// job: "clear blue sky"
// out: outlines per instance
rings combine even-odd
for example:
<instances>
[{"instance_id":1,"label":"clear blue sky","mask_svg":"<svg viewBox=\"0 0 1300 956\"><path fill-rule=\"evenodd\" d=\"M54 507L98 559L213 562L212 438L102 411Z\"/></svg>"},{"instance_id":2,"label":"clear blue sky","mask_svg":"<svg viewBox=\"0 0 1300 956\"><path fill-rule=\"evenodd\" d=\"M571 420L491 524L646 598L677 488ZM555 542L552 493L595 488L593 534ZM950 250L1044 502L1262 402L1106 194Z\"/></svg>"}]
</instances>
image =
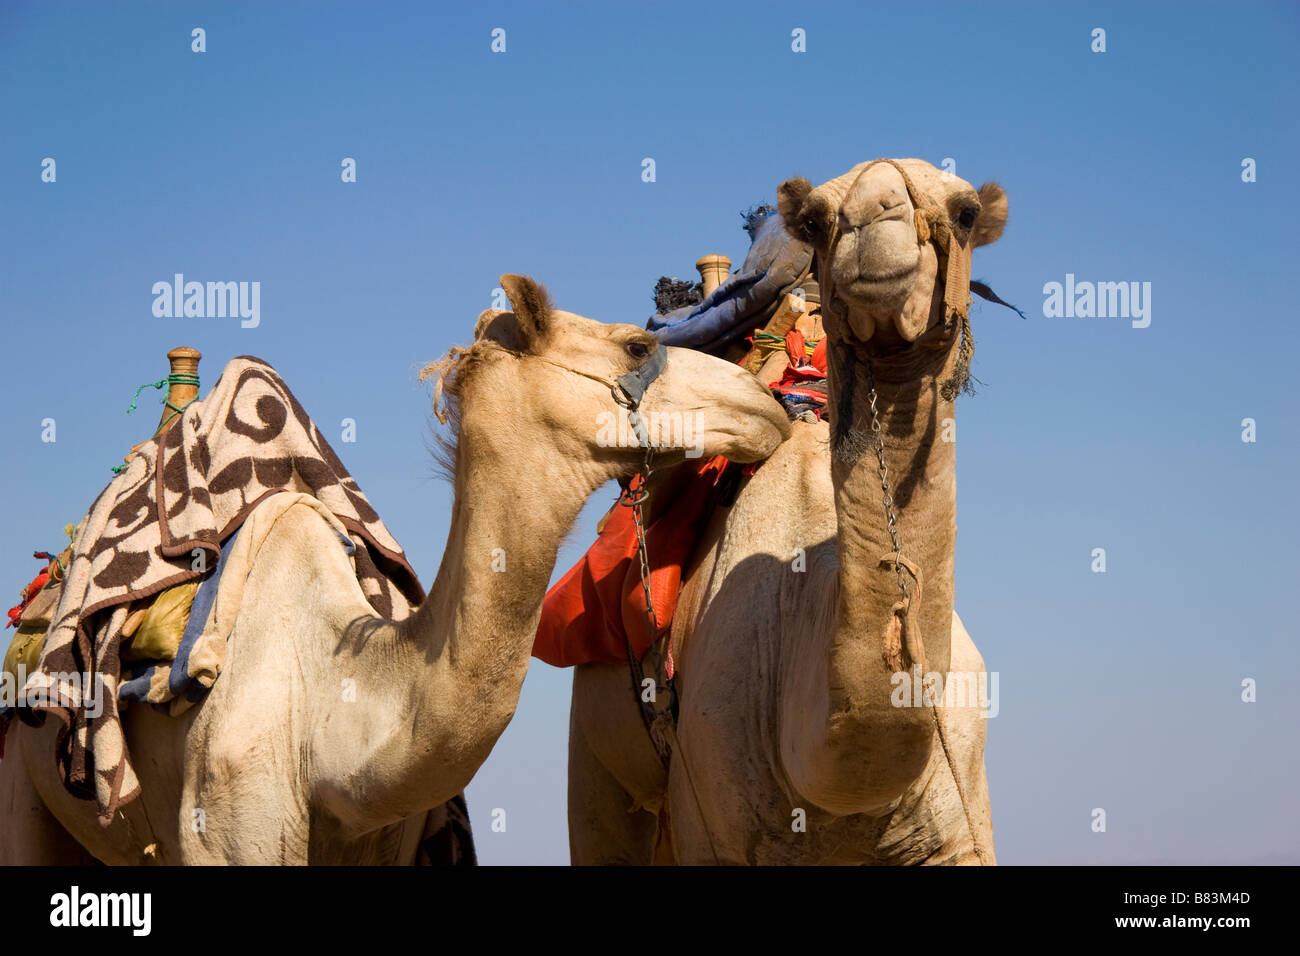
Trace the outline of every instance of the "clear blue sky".
<instances>
[{"instance_id":1,"label":"clear blue sky","mask_svg":"<svg viewBox=\"0 0 1300 956\"><path fill-rule=\"evenodd\" d=\"M134 386L165 373L163 352L179 343L200 347L208 386L228 358L249 352L273 362L328 435L428 584L442 555L451 496L427 454L430 411L414 369L468 337L502 271L527 272L548 283L559 306L609 321L645 322L658 275L688 276L701 253L746 253L739 213L797 173L818 183L875 156L953 157L963 178L1000 180L1010 196L1010 224L1001 242L976 254L975 272L1030 315L977 305L975 374L987 385L959 406L957 607L1002 685L986 754L1001 862L1299 862L1295 589L1297 572L1296 225L1298 7L1294 4L745 5L83 4L0 4L0 315L3 319L4 493L0 498L0 586L14 595L36 570L32 549L58 548L128 447L150 434L158 406L123 415ZM565 772L570 673L533 663L516 718L468 791L482 861L566 863ZM261 324L153 317L151 286L178 271L194 278L261 281ZM1153 322L1042 317L1043 286L1070 273L1082 280L1151 282ZM591 538L603 497L571 537L556 572L562 572ZM356 444L336 441L343 417L357 420ZM341 158L357 159L358 183L340 183ZM191 28L207 29L207 53L190 52ZM1258 703L1240 702L1242 679L1258 680ZM507 809L507 833L486 826L493 807ZM492 28L507 30L507 53L489 52ZM1107 809L1107 833L1090 831L1092 808ZM41 183L42 158L57 160L57 183ZM1094 27L1107 30L1107 53L1089 51ZM1257 160L1258 182L1241 182L1242 158ZM1107 574L1090 572L1095 547L1107 549ZM793 28L807 30L807 53L790 52ZM657 183L641 182L642 158L656 159ZM1240 441L1244 417L1257 420L1257 443ZM57 420L57 442L40 441L43 418Z\"/></svg>"}]
</instances>

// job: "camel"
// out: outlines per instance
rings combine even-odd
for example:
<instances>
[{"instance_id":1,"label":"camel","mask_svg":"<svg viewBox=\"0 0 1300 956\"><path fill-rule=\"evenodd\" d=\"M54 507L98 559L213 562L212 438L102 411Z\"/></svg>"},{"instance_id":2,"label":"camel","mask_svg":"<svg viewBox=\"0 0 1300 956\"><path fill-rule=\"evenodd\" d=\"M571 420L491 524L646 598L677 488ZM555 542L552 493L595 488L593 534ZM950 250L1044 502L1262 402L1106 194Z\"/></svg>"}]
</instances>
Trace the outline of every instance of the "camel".
<instances>
[{"instance_id":1,"label":"camel","mask_svg":"<svg viewBox=\"0 0 1300 956\"><path fill-rule=\"evenodd\" d=\"M1005 193L996 183L977 189L920 159L867 162L816 189L804 179L787 180L779 189L779 211L789 232L813 246L828 345L829 422L795 422L792 436L757 471L728 508L718 508L686 572L671 633L680 699L676 741L666 770L643 728L624 666L588 663L575 672L570 727L569 814L571 858L576 864L994 864L995 860L984 758L985 718L978 696L985 664L953 608L955 521L954 444L942 437L969 369L971 342L968 324L970 252L1000 237L1008 214ZM878 411L887 492L873 430L872 402ZM891 512L900 540L890 538Z\"/></svg>"},{"instance_id":2,"label":"camel","mask_svg":"<svg viewBox=\"0 0 1300 956\"><path fill-rule=\"evenodd\" d=\"M473 344L424 369L437 379L433 410L453 427L448 459L454 490L453 517L443 560L427 599L401 623L378 618L366 602L334 529L316 509L288 506L266 535L245 583L225 669L203 702L176 718L135 706L125 715L127 740L143 791L105 828L97 824L94 804L69 795L54 774L54 720L37 729L16 723L0 773L0 808L6 812L0 850L5 862L67 862L67 844L41 825L49 812L84 851L107 864L384 864L413 862L427 813L464 789L514 714L557 549L589 496L609 481L631 476L645 460L645 449L602 441L602 416L627 416L612 380L667 360L643 392L640 415L684 416L701 451L754 462L769 455L790 432L786 418L769 394L739 368L690 350L660 348L649 332L626 325L608 325L552 308L544 288L524 276L500 279L513 311L487 310L478 319ZM657 449L656 460L682 460L686 450ZM356 682L351 700L339 690L346 678Z\"/></svg>"}]
</instances>

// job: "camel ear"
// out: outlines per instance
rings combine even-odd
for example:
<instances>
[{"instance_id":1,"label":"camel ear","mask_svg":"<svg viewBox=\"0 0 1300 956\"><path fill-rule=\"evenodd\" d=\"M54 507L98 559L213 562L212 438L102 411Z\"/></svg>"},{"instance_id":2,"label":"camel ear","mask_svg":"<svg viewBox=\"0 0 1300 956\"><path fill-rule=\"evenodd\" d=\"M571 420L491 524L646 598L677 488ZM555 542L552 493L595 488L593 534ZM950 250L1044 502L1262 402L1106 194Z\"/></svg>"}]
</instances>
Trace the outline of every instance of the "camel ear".
<instances>
[{"instance_id":1,"label":"camel ear","mask_svg":"<svg viewBox=\"0 0 1300 956\"><path fill-rule=\"evenodd\" d=\"M475 341L486 340L492 342L509 351L523 353L531 351L532 343L522 332L516 314L507 310L489 309L482 312L475 326Z\"/></svg>"},{"instance_id":2,"label":"camel ear","mask_svg":"<svg viewBox=\"0 0 1300 956\"><path fill-rule=\"evenodd\" d=\"M990 181L983 184L979 190L980 212L973 228L971 241L972 247L984 246L995 242L1002 234L1006 224L1008 213L1007 197L1004 189L995 182Z\"/></svg>"},{"instance_id":3,"label":"camel ear","mask_svg":"<svg viewBox=\"0 0 1300 956\"><path fill-rule=\"evenodd\" d=\"M806 178L799 177L785 180L778 188L778 210L788 231L794 234L798 226L799 214L805 200L812 189L811 183Z\"/></svg>"},{"instance_id":4,"label":"camel ear","mask_svg":"<svg viewBox=\"0 0 1300 956\"><path fill-rule=\"evenodd\" d=\"M489 310L481 315L476 326L476 337L484 335L497 341L505 347L515 351L535 351L547 337L551 319L552 307L545 287L526 276L508 274L500 276L500 284L512 307L513 312Z\"/></svg>"},{"instance_id":5,"label":"camel ear","mask_svg":"<svg viewBox=\"0 0 1300 956\"><path fill-rule=\"evenodd\" d=\"M475 339L480 338L484 332L496 318L498 315L502 314L505 310L490 308L482 311L476 321L473 334Z\"/></svg>"},{"instance_id":6,"label":"camel ear","mask_svg":"<svg viewBox=\"0 0 1300 956\"><path fill-rule=\"evenodd\" d=\"M829 235L831 222L829 205L823 197L811 197L813 188L807 179L800 177L787 180L778 187L778 210L782 217L787 232L795 239L817 246Z\"/></svg>"}]
</instances>

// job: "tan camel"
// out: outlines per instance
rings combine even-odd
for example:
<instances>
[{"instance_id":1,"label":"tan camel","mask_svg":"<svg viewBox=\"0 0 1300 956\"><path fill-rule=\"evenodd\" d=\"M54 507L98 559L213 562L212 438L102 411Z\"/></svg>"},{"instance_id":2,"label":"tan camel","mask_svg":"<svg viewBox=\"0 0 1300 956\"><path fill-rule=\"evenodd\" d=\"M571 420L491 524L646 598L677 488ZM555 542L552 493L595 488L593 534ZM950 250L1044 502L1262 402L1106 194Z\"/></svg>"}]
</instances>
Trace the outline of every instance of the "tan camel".
<instances>
[{"instance_id":1,"label":"tan camel","mask_svg":"<svg viewBox=\"0 0 1300 956\"><path fill-rule=\"evenodd\" d=\"M744 487L730 509L719 509L686 574L672 634L681 696L678 744L666 773L643 728L624 667L588 664L575 673L570 738L569 822L572 860L577 863L875 864L994 863L993 840L984 765L983 661L952 608L955 525L954 443L943 436L969 365L969 251L998 239L1006 221L1006 194L995 183L978 190L918 159L866 163L816 189L800 178L781 185L778 205L789 231L814 245L829 350L830 424L795 422L793 434ZM902 556L897 566L887 521L871 413L872 377ZM942 706L900 706L908 676L924 682L911 703L938 701Z\"/></svg>"},{"instance_id":2,"label":"tan camel","mask_svg":"<svg viewBox=\"0 0 1300 956\"><path fill-rule=\"evenodd\" d=\"M645 458L642 448L612 446L603 418L628 414L614 399L610 380L655 362L658 345L647 332L627 325L606 325L550 307L544 289L523 276L501 278L514 311L489 310L478 319L474 344L425 370L438 377L434 410L445 395L456 421L453 519L441 567L427 600L401 624L376 618L331 525L311 506L289 506L266 537L245 583L226 667L205 701L176 719L138 706L125 715L128 742L143 790L106 829L97 825L94 802L72 798L54 776L54 725L11 727L10 757L0 762L0 807L6 812L0 850L6 862L42 862L66 849L47 830L33 791L77 842L102 862L113 863L408 863L414 860L426 813L465 788L514 713L557 548L589 496L608 481L630 475ZM668 349L666 367L645 391L640 412L682 421L705 455L724 454L748 461L764 458L790 433L784 415L769 394L739 368L690 350ZM353 698L339 692L344 679L356 681ZM666 462L685 453L666 449L657 454Z\"/></svg>"}]
</instances>

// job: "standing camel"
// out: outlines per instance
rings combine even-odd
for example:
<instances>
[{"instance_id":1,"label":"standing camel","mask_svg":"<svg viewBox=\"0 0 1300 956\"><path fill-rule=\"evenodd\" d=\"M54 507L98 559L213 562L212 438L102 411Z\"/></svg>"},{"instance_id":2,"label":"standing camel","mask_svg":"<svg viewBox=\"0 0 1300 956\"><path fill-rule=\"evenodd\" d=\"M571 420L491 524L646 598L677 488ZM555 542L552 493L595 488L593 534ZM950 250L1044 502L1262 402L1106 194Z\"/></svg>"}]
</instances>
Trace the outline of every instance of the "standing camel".
<instances>
[{"instance_id":1,"label":"standing camel","mask_svg":"<svg viewBox=\"0 0 1300 956\"><path fill-rule=\"evenodd\" d=\"M455 426L453 517L441 568L426 600L403 622L379 619L366 601L336 531L315 508L299 503L285 509L263 541L245 582L224 670L203 702L175 718L138 706L123 718L142 792L102 828L93 803L70 796L57 777L53 756L55 724L11 727L10 756L0 762L0 862L65 862L67 846L37 825L46 807L83 850L109 864L381 864L413 862L427 813L464 789L514 714L557 549L589 496L609 481L630 476L644 460L643 448L611 446L605 419L629 414L611 389L615 379L658 366L664 355L649 332L553 310L543 288L526 277L506 275L500 280L514 311L488 310L477 321L474 344L427 368ZM660 375L646 375L640 414L684 422L702 453L753 462L769 455L790 432L783 412L753 378L720 360L685 349L668 349ZM351 701L338 692L344 678L356 681ZM684 453L667 449L656 454L667 461Z\"/></svg>"},{"instance_id":2,"label":"standing camel","mask_svg":"<svg viewBox=\"0 0 1300 956\"><path fill-rule=\"evenodd\" d=\"M572 859L577 863L790 864L991 864L995 862L984 762L985 714L950 692L986 688L983 661L954 611L955 480L951 424L973 351L968 323L971 251L1000 237L1008 214L1005 192L992 182L979 189L919 159L868 162L815 189L804 179L787 180L779 189L779 210L789 233L813 246L828 345L829 422L795 423L792 436L747 482L729 509L718 509L686 572L671 635L681 700L676 744L666 771L642 726L625 667L589 663L575 673L570 735L569 823Z\"/></svg>"}]
</instances>

